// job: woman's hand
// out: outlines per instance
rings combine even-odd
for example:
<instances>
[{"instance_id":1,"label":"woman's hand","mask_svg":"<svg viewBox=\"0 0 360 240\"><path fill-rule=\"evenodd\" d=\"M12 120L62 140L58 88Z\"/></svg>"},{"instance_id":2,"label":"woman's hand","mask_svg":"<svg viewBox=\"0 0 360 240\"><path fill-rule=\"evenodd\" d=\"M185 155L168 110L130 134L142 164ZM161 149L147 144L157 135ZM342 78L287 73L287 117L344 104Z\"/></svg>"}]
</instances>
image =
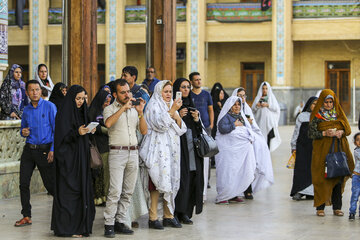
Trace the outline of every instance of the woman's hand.
<instances>
[{"instance_id":1,"label":"woman's hand","mask_svg":"<svg viewBox=\"0 0 360 240\"><path fill-rule=\"evenodd\" d=\"M173 110L174 110L174 112L178 110L182 105L182 100L180 99L176 100L174 100L173 104L170 111Z\"/></svg>"},{"instance_id":2,"label":"woman's hand","mask_svg":"<svg viewBox=\"0 0 360 240\"><path fill-rule=\"evenodd\" d=\"M243 126L243 125L239 119L237 119L234 124L236 125L234 126Z\"/></svg>"},{"instance_id":3,"label":"woman's hand","mask_svg":"<svg viewBox=\"0 0 360 240\"><path fill-rule=\"evenodd\" d=\"M335 135L339 140L341 138L344 132L343 130L338 130L336 132L335 130Z\"/></svg>"},{"instance_id":4,"label":"woman's hand","mask_svg":"<svg viewBox=\"0 0 360 240\"><path fill-rule=\"evenodd\" d=\"M252 126L253 123L253 119L249 118L247 118L247 119Z\"/></svg>"},{"instance_id":5,"label":"woman's hand","mask_svg":"<svg viewBox=\"0 0 360 240\"><path fill-rule=\"evenodd\" d=\"M328 130L324 131L324 136L330 137L334 137L336 132L336 131L333 130L335 129L326 129Z\"/></svg>"},{"instance_id":6,"label":"woman's hand","mask_svg":"<svg viewBox=\"0 0 360 240\"><path fill-rule=\"evenodd\" d=\"M197 110L195 111L190 111L191 114L195 122L198 122L199 120L199 111Z\"/></svg>"},{"instance_id":7,"label":"woman's hand","mask_svg":"<svg viewBox=\"0 0 360 240\"><path fill-rule=\"evenodd\" d=\"M221 102L217 102L218 105L221 109L222 105Z\"/></svg>"},{"instance_id":8,"label":"woman's hand","mask_svg":"<svg viewBox=\"0 0 360 240\"><path fill-rule=\"evenodd\" d=\"M265 102L262 102L261 105L261 107L269 107L269 104Z\"/></svg>"},{"instance_id":9,"label":"woman's hand","mask_svg":"<svg viewBox=\"0 0 360 240\"><path fill-rule=\"evenodd\" d=\"M261 103L259 101L256 105L257 108L260 108L261 107Z\"/></svg>"},{"instance_id":10,"label":"woman's hand","mask_svg":"<svg viewBox=\"0 0 360 240\"><path fill-rule=\"evenodd\" d=\"M89 129L84 126L86 125L83 125L79 127L78 131L80 135L84 135L87 134L87 133Z\"/></svg>"},{"instance_id":11,"label":"woman's hand","mask_svg":"<svg viewBox=\"0 0 360 240\"><path fill-rule=\"evenodd\" d=\"M188 111L188 109L186 108L184 108L180 110L179 113L180 117L182 118L187 115Z\"/></svg>"}]
</instances>

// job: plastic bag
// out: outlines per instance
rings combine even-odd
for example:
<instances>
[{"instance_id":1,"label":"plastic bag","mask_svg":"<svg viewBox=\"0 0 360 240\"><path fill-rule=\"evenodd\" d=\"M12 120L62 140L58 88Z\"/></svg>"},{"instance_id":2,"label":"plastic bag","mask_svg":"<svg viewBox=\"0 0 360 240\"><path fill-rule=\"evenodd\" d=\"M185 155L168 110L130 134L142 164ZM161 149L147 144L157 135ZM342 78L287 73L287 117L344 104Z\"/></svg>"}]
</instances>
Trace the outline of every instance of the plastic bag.
<instances>
[{"instance_id":1,"label":"plastic bag","mask_svg":"<svg viewBox=\"0 0 360 240\"><path fill-rule=\"evenodd\" d=\"M286 166L288 169L294 169L295 166L296 152L295 150L290 157Z\"/></svg>"}]
</instances>

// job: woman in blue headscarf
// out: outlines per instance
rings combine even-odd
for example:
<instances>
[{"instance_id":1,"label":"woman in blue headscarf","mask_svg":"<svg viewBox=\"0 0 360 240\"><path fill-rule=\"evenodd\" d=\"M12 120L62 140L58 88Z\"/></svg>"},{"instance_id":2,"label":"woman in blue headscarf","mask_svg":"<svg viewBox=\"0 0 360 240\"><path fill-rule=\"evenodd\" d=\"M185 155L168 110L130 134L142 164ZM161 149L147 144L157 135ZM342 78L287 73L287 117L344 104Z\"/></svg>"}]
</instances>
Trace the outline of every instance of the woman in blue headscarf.
<instances>
[{"instance_id":1,"label":"woman in blue headscarf","mask_svg":"<svg viewBox=\"0 0 360 240\"><path fill-rule=\"evenodd\" d=\"M22 113L24 108L28 103L28 99L25 92L25 82L21 79L22 75L22 69L20 65L14 64L10 69L0 88L0 106L1 110L0 115L0 120L10 120L21 119Z\"/></svg>"}]
</instances>

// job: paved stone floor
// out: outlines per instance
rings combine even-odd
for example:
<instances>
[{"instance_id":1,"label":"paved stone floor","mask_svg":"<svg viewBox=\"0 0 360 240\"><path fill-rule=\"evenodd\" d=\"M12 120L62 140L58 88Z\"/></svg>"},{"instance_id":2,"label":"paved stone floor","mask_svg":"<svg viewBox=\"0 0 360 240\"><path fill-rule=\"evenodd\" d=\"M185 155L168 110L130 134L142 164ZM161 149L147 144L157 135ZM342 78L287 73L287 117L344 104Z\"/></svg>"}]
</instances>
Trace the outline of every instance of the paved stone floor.
<instances>
[{"instance_id":1,"label":"paved stone floor","mask_svg":"<svg viewBox=\"0 0 360 240\"><path fill-rule=\"evenodd\" d=\"M135 230L135 234L131 236L116 235L116 238L125 239L245 239L274 239L278 240L313 239L339 240L346 239L359 239L360 233L360 220L358 216L354 222L348 222L348 213L351 184L349 180L343 198L343 205L344 217L333 216L331 208L326 208L326 216L322 218L317 217L311 201L305 201L294 202L289 196L292 180L292 170L288 170L285 166L290 155L290 147L289 143L293 130L293 126L280 127L280 133L283 141L280 147L272 155L275 179L275 184L270 188L255 195L255 199L244 204L232 204L225 206L214 205L216 193L215 180L215 170L212 170L211 187L208 192L208 200L204 207L203 213L194 217L194 226L185 226L181 229L167 229L160 231L147 229L147 216L140 218L140 228ZM59 239L52 234L49 223L51 216L52 198L44 194L32 195L33 217L33 225L20 228L13 227L14 222L20 218L20 202L19 198L4 200L0 200L0 239ZM91 239L103 239L103 208L96 208L97 212ZM352 133L356 131L355 126Z\"/></svg>"}]
</instances>

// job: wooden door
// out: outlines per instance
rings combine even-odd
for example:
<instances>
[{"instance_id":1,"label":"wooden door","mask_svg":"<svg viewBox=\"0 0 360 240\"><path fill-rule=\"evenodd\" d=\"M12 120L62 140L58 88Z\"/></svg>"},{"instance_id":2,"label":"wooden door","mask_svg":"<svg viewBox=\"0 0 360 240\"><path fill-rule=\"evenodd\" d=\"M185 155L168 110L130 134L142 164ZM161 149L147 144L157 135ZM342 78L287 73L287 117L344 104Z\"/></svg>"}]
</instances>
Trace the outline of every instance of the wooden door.
<instances>
[{"instance_id":1,"label":"wooden door","mask_svg":"<svg viewBox=\"0 0 360 240\"><path fill-rule=\"evenodd\" d=\"M326 88L329 88L334 91L340 103L340 104L346 115L350 114L351 105L351 101L350 78L350 62L326 62L326 85L325 83Z\"/></svg>"},{"instance_id":2,"label":"wooden door","mask_svg":"<svg viewBox=\"0 0 360 240\"><path fill-rule=\"evenodd\" d=\"M245 88L246 90L247 99L247 103L251 106L257 94L259 88L261 84L264 80L264 64L262 63L243 63L242 66L242 72L241 87Z\"/></svg>"}]
</instances>

